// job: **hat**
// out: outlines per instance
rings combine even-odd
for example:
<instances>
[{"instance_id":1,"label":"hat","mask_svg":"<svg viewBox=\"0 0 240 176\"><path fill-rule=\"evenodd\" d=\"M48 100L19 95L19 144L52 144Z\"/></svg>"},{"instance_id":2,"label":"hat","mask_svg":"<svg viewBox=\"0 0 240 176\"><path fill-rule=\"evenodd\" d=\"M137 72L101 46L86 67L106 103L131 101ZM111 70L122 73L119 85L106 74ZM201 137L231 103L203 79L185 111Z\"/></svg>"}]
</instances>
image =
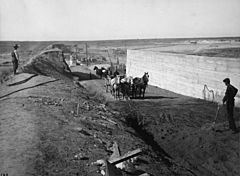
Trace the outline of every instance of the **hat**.
<instances>
[{"instance_id":1,"label":"hat","mask_svg":"<svg viewBox=\"0 0 240 176\"><path fill-rule=\"evenodd\" d=\"M223 81L224 83L228 83L229 84L230 83L230 79L229 78L225 78Z\"/></svg>"},{"instance_id":2,"label":"hat","mask_svg":"<svg viewBox=\"0 0 240 176\"><path fill-rule=\"evenodd\" d=\"M19 46L20 45L16 44L12 47L15 49L19 48Z\"/></svg>"}]
</instances>

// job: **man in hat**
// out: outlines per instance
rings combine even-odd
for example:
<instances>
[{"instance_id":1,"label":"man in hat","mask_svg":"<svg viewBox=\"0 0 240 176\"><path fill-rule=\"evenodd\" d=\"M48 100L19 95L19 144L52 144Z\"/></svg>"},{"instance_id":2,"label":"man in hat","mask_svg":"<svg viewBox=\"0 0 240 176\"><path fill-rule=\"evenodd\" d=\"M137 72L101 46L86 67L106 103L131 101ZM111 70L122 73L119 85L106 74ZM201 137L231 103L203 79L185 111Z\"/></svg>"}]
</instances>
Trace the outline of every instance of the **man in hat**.
<instances>
[{"instance_id":1,"label":"man in hat","mask_svg":"<svg viewBox=\"0 0 240 176\"><path fill-rule=\"evenodd\" d=\"M14 75L15 75L18 67L19 61L19 55L17 51L17 50L19 46L16 44L13 46L14 49L11 54L12 56L13 70Z\"/></svg>"},{"instance_id":2,"label":"man in hat","mask_svg":"<svg viewBox=\"0 0 240 176\"><path fill-rule=\"evenodd\" d=\"M226 101L227 116L228 114L229 127L232 131L233 129L233 133L237 133L238 132L236 126L233 115L234 109L234 98L236 95L238 91L239 90L230 84L230 80L229 78L225 78L223 81L227 87L225 94L225 95L222 101L224 105Z\"/></svg>"}]
</instances>

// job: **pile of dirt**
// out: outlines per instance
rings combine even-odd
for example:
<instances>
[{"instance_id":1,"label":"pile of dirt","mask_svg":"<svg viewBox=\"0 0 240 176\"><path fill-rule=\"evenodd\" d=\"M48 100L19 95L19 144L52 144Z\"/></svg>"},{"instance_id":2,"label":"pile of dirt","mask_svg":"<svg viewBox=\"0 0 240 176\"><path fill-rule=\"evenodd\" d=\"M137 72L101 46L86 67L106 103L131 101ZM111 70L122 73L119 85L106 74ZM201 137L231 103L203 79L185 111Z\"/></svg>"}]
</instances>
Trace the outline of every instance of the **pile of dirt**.
<instances>
[{"instance_id":1,"label":"pile of dirt","mask_svg":"<svg viewBox=\"0 0 240 176\"><path fill-rule=\"evenodd\" d=\"M165 142L160 138L162 146L166 149L168 153L171 153L171 156L175 158L199 175L240 175L239 156L239 135L233 135L231 131L226 129L228 128L228 124L220 124L215 130L209 129L201 129L199 130L191 128L178 128L178 134L174 137L166 135ZM170 131L175 128L166 128Z\"/></svg>"},{"instance_id":2,"label":"pile of dirt","mask_svg":"<svg viewBox=\"0 0 240 176\"><path fill-rule=\"evenodd\" d=\"M71 73L71 71L64 59L62 52L60 49L52 49L50 50L46 50L42 52L36 56L30 59L26 64L22 66L21 70L26 73L35 74L53 77L56 78L67 79L65 78L71 79L72 78Z\"/></svg>"}]
</instances>

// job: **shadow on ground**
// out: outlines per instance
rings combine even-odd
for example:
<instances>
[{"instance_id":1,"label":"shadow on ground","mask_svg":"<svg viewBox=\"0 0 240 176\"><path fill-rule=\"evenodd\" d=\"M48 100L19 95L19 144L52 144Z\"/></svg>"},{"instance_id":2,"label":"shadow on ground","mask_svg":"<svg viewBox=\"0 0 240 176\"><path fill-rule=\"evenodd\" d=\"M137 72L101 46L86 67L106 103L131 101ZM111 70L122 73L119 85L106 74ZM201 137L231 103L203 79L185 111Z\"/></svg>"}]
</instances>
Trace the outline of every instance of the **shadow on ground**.
<instances>
[{"instance_id":1,"label":"shadow on ground","mask_svg":"<svg viewBox=\"0 0 240 176\"><path fill-rule=\"evenodd\" d=\"M49 83L59 81L57 79L55 80L53 80L38 84L33 86L25 87L23 88L12 92L2 96L0 98L1 99L16 93L21 91L33 88L40 86L42 86Z\"/></svg>"},{"instance_id":2,"label":"shadow on ground","mask_svg":"<svg viewBox=\"0 0 240 176\"><path fill-rule=\"evenodd\" d=\"M77 78L79 81L86 80L96 79L100 79L100 78L93 74L80 72L72 72L72 76Z\"/></svg>"},{"instance_id":3,"label":"shadow on ground","mask_svg":"<svg viewBox=\"0 0 240 176\"><path fill-rule=\"evenodd\" d=\"M18 82L12 83L13 84L8 84L8 86L13 86L25 83L33 78L37 76L37 74L36 74L34 75L33 75L25 79Z\"/></svg>"},{"instance_id":4,"label":"shadow on ground","mask_svg":"<svg viewBox=\"0 0 240 176\"><path fill-rule=\"evenodd\" d=\"M131 99L137 99L141 100L154 99L174 99L178 97L172 97L158 96L145 96L144 98L142 97L131 97Z\"/></svg>"}]
</instances>

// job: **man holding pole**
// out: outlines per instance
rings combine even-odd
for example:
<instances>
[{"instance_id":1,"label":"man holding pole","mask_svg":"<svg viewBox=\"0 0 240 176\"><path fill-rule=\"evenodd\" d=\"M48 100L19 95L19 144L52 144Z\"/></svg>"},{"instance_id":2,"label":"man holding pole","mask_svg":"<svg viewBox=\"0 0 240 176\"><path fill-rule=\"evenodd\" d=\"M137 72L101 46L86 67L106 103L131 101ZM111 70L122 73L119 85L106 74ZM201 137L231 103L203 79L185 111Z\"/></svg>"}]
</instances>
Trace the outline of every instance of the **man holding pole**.
<instances>
[{"instance_id":1,"label":"man holding pole","mask_svg":"<svg viewBox=\"0 0 240 176\"><path fill-rule=\"evenodd\" d=\"M229 78L225 78L223 81L227 87L225 94L225 95L222 101L224 105L226 101L226 107L228 118L229 124L229 128L234 132L232 133L237 133L238 131L236 127L236 124L235 124L233 112L234 112L234 103L235 99L234 98L236 95L238 91L239 90L230 84L230 80Z\"/></svg>"}]
</instances>

